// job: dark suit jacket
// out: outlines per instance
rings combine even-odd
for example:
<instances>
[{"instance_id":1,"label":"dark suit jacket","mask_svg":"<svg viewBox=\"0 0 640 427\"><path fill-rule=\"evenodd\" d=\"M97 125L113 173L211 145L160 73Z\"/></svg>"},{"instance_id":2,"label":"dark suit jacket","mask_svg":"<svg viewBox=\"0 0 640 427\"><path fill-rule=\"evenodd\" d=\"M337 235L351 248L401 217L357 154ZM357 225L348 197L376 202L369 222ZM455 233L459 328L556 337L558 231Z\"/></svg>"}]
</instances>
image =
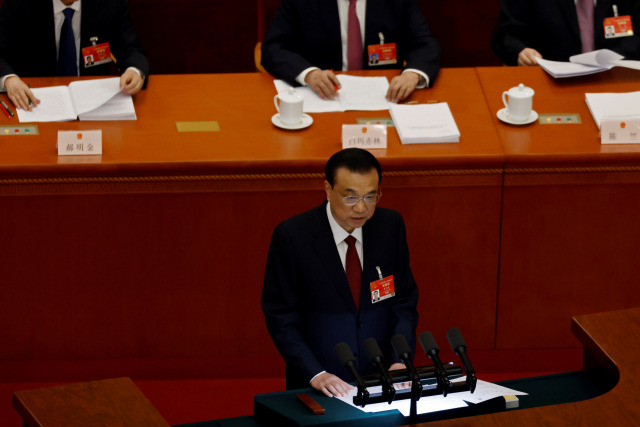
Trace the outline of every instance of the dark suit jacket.
<instances>
[{"instance_id":1,"label":"dark suit jacket","mask_svg":"<svg viewBox=\"0 0 640 427\"><path fill-rule=\"evenodd\" d=\"M51 0L3 0L0 9L0 76L15 74L23 77L34 76L57 76L57 62L54 27L53 5ZM81 49L91 45L90 37L98 37L98 44L109 42L113 54L117 60L117 67L122 71L131 66L138 68L148 77L149 66L145 51L142 48L133 27L128 10L126 0L82 0L81 17ZM81 75L110 75L110 65L106 64L85 68L80 51L79 69Z\"/></svg>"},{"instance_id":2,"label":"dark suit jacket","mask_svg":"<svg viewBox=\"0 0 640 427\"><path fill-rule=\"evenodd\" d=\"M546 59L560 61L568 61L570 56L582 53L578 19L574 0L501 0L501 8L497 27L492 34L492 49L507 65L517 65L517 55L526 47L535 49ZM640 0L598 0L594 14L595 44L596 49L606 48L617 52L629 59L640 59ZM617 4L620 16L631 15L635 34L632 36L605 40L603 22L605 18L613 16L612 5Z\"/></svg>"},{"instance_id":3,"label":"dark suit jacket","mask_svg":"<svg viewBox=\"0 0 640 427\"><path fill-rule=\"evenodd\" d=\"M356 364L361 373L373 373L374 367L368 360L362 346L364 339L372 337L377 340L388 364L399 361L390 345L391 336L402 332L414 350L418 315L416 310L418 293L410 268L404 223L399 213L379 207L363 227L364 259L362 292L359 312L356 308L328 221L325 202L321 206L287 220L277 226L273 234L268 256L262 296L262 304L268 330L285 361L288 389L308 387L310 378L324 370L336 375L347 381L353 380L351 374L341 365L334 351L335 344L345 341L357 357ZM383 277L394 275L396 296L372 305L369 283L379 279L375 266L381 267Z\"/></svg>"},{"instance_id":4,"label":"dark suit jacket","mask_svg":"<svg viewBox=\"0 0 640 427\"><path fill-rule=\"evenodd\" d=\"M296 76L305 69L314 66L323 69L342 70L342 50L337 0L282 0L277 13L270 27L262 46L262 64L272 75L294 85ZM439 70L441 50L437 40L430 32L417 0L367 0L363 60L363 69L400 68L413 68L425 72L429 77L431 86L435 81ZM368 67L367 45L380 43L378 32L384 33L385 43L397 43L398 64Z\"/></svg>"}]
</instances>

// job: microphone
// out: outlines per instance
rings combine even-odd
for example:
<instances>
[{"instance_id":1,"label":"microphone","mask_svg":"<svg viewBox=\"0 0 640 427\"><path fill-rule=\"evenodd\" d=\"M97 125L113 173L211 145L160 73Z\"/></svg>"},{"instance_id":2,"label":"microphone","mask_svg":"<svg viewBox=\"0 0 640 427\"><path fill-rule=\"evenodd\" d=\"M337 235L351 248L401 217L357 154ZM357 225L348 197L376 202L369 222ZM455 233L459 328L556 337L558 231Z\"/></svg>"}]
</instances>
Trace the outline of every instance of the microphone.
<instances>
[{"instance_id":1,"label":"microphone","mask_svg":"<svg viewBox=\"0 0 640 427\"><path fill-rule=\"evenodd\" d=\"M368 338L363 341L364 348L370 360L378 369L381 375L381 383L384 397L390 405L395 396L395 389L393 385L393 382L387 370L384 365L384 358L375 338Z\"/></svg>"},{"instance_id":2,"label":"microphone","mask_svg":"<svg viewBox=\"0 0 640 427\"><path fill-rule=\"evenodd\" d=\"M424 332L419 336L419 340L424 351L429 358L433 361L438 385L442 387L444 397L446 397L451 387L451 383L447 376L446 371L439 357L439 349L431 332Z\"/></svg>"},{"instance_id":3,"label":"microphone","mask_svg":"<svg viewBox=\"0 0 640 427\"><path fill-rule=\"evenodd\" d=\"M412 362L412 353L405 337L401 334L397 334L391 338L391 344L399 358L403 361L412 379L412 393L415 397L416 402L421 397L422 391L422 385L416 370Z\"/></svg>"},{"instance_id":4,"label":"microphone","mask_svg":"<svg viewBox=\"0 0 640 427\"><path fill-rule=\"evenodd\" d=\"M369 397L369 393L364 384L364 382L355 366L355 358L349 346L346 342L341 342L336 345L334 349L339 359L341 364L351 372L355 380L356 385L358 389L358 397L362 407L364 407Z\"/></svg>"},{"instance_id":5,"label":"microphone","mask_svg":"<svg viewBox=\"0 0 640 427\"><path fill-rule=\"evenodd\" d=\"M460 357L467 377L466 381L469 386L471 393L473 393L476 387L477 379L475 375L475 370L470 361L466 353L467 347L465 342L458 328L451 328L447 333L447 338L453 351Z\"/></svg>"}]
</instances>

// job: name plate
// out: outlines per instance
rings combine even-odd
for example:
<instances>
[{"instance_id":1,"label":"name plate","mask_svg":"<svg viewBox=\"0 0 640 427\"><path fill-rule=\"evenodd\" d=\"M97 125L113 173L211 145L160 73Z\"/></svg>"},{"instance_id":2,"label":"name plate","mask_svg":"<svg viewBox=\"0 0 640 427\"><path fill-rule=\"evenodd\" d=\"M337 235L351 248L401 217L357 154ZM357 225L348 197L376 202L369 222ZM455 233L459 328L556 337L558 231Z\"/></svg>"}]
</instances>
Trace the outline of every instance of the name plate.
<instances>
[{"instance_id":1,"label":"name plate","mask_svg":"<svg viewBox=\"0 0 640 427\"><path fill-rule=\"evenodd\" d=\"M387 125L370 125L354 124L346 125L346 124L342 126L342 149L356 147L364 149L368 149L387 148Z\"/></svg>"},{"instance_id":2,"label":"name plate","mask_svg":"<svg viewBox=\"0 0 640 427\"><path fill-rule=\"evenodd\" d=\"M640 144L640 119L632 119L628 120L602 120L600 131L602 144Z\"/></svg>"},{"instance_id":3,"label":"name plate","mask_svg":"<svg viewBox=\"0 0 640 427\"><path fill-rule=\"evenodd\" d=\"M83 130L81 131L58 131L58 143L57 141L58 155L61 156L92 155L102 155L102 130Z\"/></svg>"}]
</instances>

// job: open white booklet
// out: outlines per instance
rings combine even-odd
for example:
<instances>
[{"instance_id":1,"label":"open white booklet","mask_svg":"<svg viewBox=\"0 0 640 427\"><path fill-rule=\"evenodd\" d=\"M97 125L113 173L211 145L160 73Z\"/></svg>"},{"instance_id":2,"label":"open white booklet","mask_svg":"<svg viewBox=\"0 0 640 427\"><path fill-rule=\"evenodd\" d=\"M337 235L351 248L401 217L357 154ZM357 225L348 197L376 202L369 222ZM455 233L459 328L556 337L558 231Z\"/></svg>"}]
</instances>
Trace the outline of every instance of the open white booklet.
<instances>
[{"instance_id":1,"label":"open white booklet","mask_svg":"<svg viewBox=\"0 0 640 427\"><path fill-rule=\"evenodd\" d=\"M548 60L540 58L536 58L538 64L548 73L555 78L561 78L585 75L597 73L609 70L614 67L617 66L640 70L640 61L630 60L624 60L624 56L607 49L602 49L569 57L569 62L561 62Z\"/></svg>"},{"instance_id":2,"label":"open white booklet","mask_svg":"<svg viewBox=\"0 0 640 427\"><path fill-rule=\"evenodd\" d=\"M385 98L389 85L389 83L386 77L362 77L340 74L336 76L340 82L342 87L338 93L338 97L332 100L324 100L314 93L311 88L304 86L295 88L296 92L303 96L303 112L308 113L333 112L340 112L349 110L372 111L389 109L390 104ZM286 94L291 86L282 80L275 80L274 83L278 94Z\"/></svg>"},{"instance_id":3,"label":"open white booklet","mask_svg":"<svg viewBox=\"0 0 640 427\"><path fill-rule=\"evenodd\" d=\"M31 89L34 94L42 102L31 111L17 109L20 122L39 122L70 121L75 119L100 121L107 120L133 120L137 119L131 95L125 95L120 90L120 77L103 79L87 80L73 82L67 86L56 86Z\"/></svg>"}]
</instances>

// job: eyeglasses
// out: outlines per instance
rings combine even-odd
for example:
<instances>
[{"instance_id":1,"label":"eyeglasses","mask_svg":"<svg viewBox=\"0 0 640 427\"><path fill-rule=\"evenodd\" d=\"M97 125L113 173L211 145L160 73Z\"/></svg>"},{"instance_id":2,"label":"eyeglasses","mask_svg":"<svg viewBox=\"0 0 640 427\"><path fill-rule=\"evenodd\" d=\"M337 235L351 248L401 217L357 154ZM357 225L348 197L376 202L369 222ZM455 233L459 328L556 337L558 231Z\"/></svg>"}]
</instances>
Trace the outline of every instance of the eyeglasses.
<instances>
[{"instance_id":1,"label":"eyeglasses","mask_svg":"<svg viewBox=\"0 0 640 427\"><path fill-rule=\"evenodd\" d=\"M346 196L342 199L344 204L348 206L354 206L358 204L362 200L367 204L374 205L378 202L382 195L381 193L373 195L367 195L363 197L355 196Z\"/></svg>"}]
</instances>

